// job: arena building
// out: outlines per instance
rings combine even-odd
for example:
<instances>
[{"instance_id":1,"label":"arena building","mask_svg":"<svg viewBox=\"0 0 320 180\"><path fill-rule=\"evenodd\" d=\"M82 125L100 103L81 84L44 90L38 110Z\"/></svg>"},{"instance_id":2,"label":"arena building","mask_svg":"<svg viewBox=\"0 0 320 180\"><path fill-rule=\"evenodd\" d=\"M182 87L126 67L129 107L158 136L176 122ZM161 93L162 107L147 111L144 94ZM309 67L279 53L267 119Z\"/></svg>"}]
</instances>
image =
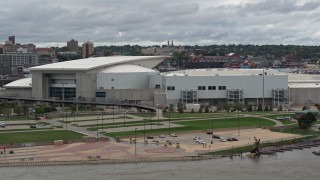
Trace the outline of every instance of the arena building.
<instances>
[{"instance_id":1,"label":"arena building","mask_svg":"<svg viewBox=\"0 0 320 180\"><path fill-rule=\"evenodd\" d=\"M313 77L306 75L287 73L272 69L196 69L176 71L161 73L151 68L153 68L167 57L163 56L114 56L110 57L103 57L83 59L50 64L34 67L30 69L33 78L27 78L15 81L5 86L7 95L35 99L77 99L102 102L121 102L143 104L155 106L166 106L180 102L184 104L205 104L216 105L220 103L238 103L256 105L271 105L276 106L284 104L296 104L315 103L320 102L319 96L313 97L313 93L319 93L318 82L317 77Z\"/></svg>"}]
</instances>

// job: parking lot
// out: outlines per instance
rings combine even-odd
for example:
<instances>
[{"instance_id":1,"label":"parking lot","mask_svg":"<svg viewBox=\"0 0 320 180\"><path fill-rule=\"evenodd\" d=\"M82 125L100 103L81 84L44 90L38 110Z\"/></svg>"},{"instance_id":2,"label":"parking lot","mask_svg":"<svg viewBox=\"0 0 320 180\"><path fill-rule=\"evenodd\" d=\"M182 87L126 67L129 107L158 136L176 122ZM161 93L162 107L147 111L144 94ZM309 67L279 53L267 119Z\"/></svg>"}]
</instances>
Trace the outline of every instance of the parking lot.
<instances>
[{"instance_id":1,"label":"parking lot","mask_svg":"<svg viewBox=\"0 0 320 180\"><path fill-rule=\"evenodd\" d=\"M219 150L235 147L250 145L254 143L254 137L261 139L261 142L268 142L289 139L299 137L299 135L283 133L273 132L267 129L261 129L259 128L255 129L241 129L239 137L239 130L218 131L213 133L225 139L230 138L235 138L239 141L231 141L221 142L217 139L213 138L213 141L211 145L212 135L205 132L198 131L198 132L181 133L177 133L177 137L172 137L168 134L163 134L165 138L161 138L157 136L152 136L159 141L159 146L165 146L166 143L169 147L169 142L171 142L171 146L175 147L179 143L180 148L184 149L187 152L193 153L196 152L203 152ZM136 141L139 143L143 143L144 137L139 136ZM149 144L156 144L155 140L145 138ZM196 137L198 137L205 142L201 144L193 139ZM130 139L123 139L126 141L130 141ZM131 139L135 139L132 136Z\"/></svg>"}]
</instances>

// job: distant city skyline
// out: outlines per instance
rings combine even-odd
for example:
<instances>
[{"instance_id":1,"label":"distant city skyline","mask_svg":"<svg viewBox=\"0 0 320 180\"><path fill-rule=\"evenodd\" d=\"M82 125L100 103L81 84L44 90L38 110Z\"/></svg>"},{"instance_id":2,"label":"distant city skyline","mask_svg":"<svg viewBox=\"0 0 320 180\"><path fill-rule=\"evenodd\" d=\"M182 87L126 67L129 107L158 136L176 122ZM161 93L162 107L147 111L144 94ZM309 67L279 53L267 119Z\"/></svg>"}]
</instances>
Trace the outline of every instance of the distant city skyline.
<instances>
[{"instance_id":1,"label":"distant city skyline","mask_svg":"<svg viewBox=\"0 0 320 180\"><path fill-rule=\"evenodd\" d=\"M96 0L89 1L81 0L73 0L67 1L61 0L44 2L39 0L30 0L22 1L14 0L8 1L0 0L2 8L0 10L0 43L2 44L12 35L16 37L16 43L34 43L39 47L66 46L67 41L74 39L82 43L88 41L94 42L95 46L108 45L139 45L143 46L154 45L166 45L168 41L174 41L174 45L200 45L223 44L255 44L259 45L270 44L320 45L320 5L320 1L312 0L187 0L170 1L166 0L155 0L151 1L145 0L123 0L119 1L111 0L106 1Z\"/></svg>"}]
</instances>

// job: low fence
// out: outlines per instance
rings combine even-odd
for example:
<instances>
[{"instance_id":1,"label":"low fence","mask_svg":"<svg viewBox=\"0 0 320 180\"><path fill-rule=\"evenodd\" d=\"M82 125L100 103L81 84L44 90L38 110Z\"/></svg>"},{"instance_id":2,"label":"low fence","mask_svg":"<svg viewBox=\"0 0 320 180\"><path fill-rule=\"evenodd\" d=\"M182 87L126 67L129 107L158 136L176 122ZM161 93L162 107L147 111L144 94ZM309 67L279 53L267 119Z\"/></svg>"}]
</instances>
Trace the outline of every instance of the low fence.
<instances>
[{"instance_id":1,"label":"low fence","mask_svg":"<svg viewBox=\"0 0 320 180\"><path fill-rule=\"evenodd\" d=\"M167 157L157 157L141 158L119 159L104 159L86 160L64 161L41 161L17 162L5 163L7 162L1 163L0 161L0 167L14 167L29 166L27 167L34 166L45 166L76 165L86 165L107 164L115 164L136 163L144 163L159 162L163 162L184 161L196 161L213 159L218 158L215 156L208 155L206 156L189 156Z\"/></svg>"},{"instance_id":2,"label":"low fence","mask_svg":"<svg viewBox=\"0 0 320 180\"><path fill-rule=\"evenodd\" d=\"M54 141L46 141L44 142L34 142L18 143L14 143L13 142L12 147L17 148L26 147L41 146L54 145ZM106 137L92 138L89 137L89 141L86 136L82 139L67 140L63 140L63 144L68 144L84 142L94 142L105 141L109 141L109 138ZM11 147L11 144L5 144L1 146L3 146L7 148Z\"/></svg>"}]
</instances>

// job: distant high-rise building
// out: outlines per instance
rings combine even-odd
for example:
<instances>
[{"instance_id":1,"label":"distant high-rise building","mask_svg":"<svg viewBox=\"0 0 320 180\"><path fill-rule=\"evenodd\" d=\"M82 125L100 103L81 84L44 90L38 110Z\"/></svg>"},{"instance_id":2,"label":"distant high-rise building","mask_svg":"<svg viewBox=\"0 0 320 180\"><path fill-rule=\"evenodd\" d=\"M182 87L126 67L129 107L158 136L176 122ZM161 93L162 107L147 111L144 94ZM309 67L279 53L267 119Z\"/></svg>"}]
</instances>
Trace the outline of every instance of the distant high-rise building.
<instances>
[{"instance_id":1,"label":"distant high-rise building","mask_svg":"<svg viewBox=\"0 0 320 180\"><path fill-rule=\"evenodd\" d=\"M93 56L94 50L94 46L92 42L88 41L82 44L82 58L88 58L92 56Z\"/></svg>"},{"instance_id":2,"label":"distant high-rise building","mask_svg":"<svg viewBox=\"0 0 320 180\"><path fill-rule=\"evenodd\" d=\"M10 55L0 54L0 75L11 75L11 57Z\"/></svg>"},{"instance_id":3,"label":"distant high-rise building","mask_svg":"<svg viewBox=\"0 0 320 180\"><path fill-rule=\"evenodd\" d=\"M67 47L70 52L78 52L78 41L77 41L73 39L67 42Z\"/></svg>"},{"instance_id":4,"label":"distant high-rise building","mask_svg":"<svg viewBox=\"0 0 320 180\"><path fill-rule=\"evenodd\" d=\"M10 36L9 35L8 40L12 42L12 44L15 44L15 36Z\"/></svg>"},{"instance_id":5,"label":"distant high-rise building","mask_svg":"<svg viewBox=\"0 0 320 180\"><path fill-rule=\"evenodd\" d=\"M18 52L18 49L27 49L25 50L29 53L35 53L36 47L34 44L13 44L5 43L7 44L3 45L3 53L9 53ZM7 41L10 42L12 41Z\"/></svg>"}]
</instances>

